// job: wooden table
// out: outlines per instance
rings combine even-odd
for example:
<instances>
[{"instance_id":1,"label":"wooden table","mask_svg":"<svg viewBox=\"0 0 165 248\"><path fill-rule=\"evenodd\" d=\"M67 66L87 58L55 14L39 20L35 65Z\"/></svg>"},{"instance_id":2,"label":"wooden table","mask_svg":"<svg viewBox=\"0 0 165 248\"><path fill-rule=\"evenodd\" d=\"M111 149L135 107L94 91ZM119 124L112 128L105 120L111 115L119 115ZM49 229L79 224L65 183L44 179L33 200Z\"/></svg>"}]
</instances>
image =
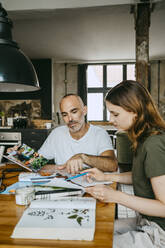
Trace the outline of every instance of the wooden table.
<instances>
[{"instance_id":1,"label":"wooden table","mask_svg":"<svg viewBox=\"0 0 165 248\"><path fill-rule=\"evenodd\" d=\"M11 235L15 226L19 220L25 208L24 206L20 206L15 204L15 199L14 195L2 195L1 193L0 198L0 247L9 248L15 247L20 248L28 248L26 247L37 248L55 247L64 248L76 248L78 247L83 248L87 247L104 248L112 248L113 236L114 219L115 213L115 204L109 203L102 203L98 201L96 207L96 227L94 239L93 241L74 241L52 240L16 239L10 238ZM10 181L13 183L17 181L17 177L11 179ZM113 187L116 187L116 184L113 184ZM5 181L9 184L9 180ZM11 177L11 172L10 175Z\"/></svg>"}]
</instances>

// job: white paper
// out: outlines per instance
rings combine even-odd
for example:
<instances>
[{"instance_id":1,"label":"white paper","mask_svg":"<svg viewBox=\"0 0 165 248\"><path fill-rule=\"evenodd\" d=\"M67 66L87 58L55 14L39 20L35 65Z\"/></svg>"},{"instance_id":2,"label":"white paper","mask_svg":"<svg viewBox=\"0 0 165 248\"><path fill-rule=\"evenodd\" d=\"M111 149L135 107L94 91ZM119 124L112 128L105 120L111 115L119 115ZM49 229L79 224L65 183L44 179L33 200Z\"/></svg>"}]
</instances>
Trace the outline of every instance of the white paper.
<instances>
[{"instance_id":1,"label":"white paper","mask_svg":"<svg viewBox=\"0 0 165 248\"><path fill-rule=\"evenodd\" d=\"M31 202L30 207L31 208L64 208L65 205L65 208L77 208L81 209L86 208L91 208L89 209L95 208L96 202L96 200L94 198L90 197L66 197L64 198L56 199L52 201L44 200L35 200Z\"/></svg>"},{"instance_id":2,"label":"white paper","mask_svg":"<svg viewBox=\"0 0 165 248\"><path fill-rule=\"evenodd\" d=\"M57 175L55 174L48 176L42 176L38 173L27 172L23 172L19 174L19 181L25 181L38 182L46 180L50 180Z\"/></svg>"},{"instance_id":3,"label":"white paper","mask_svg":"<svg viewBox=\"0 0 165 248\"><path fill-rule=\"evenodd\" d=\"M70 180L74 183L79 185L83 187L87 187L94 186L98 184L110 184L114 182L109 181L100 181L92 180L92 182L88 182L87 180L82 177L79 177L77 178Z\"/></svg>"},{"instance_id":4,"label":"white paper","mask_svg":"<svg viewBox=\"0 0 165 248\"><path fill-rule=\"evenodd\" d=\"M77 185L71 182L67 181L63 178L56 178L52 179L49 183L44 184L47 186L54 186L58 187L73 188L82 189L84 188L80 185Z\"/></svg>"},{"instance_id":5,"label":"white paper","mask_svg":"<svg viewBox=\"0 0 165 248\"><path fill-rule=\"evenodd\" d=\"M80 176L82 177L78 177L74 179L72 179L69 181L67 181L63 178L54 178L48 183L44 185L51 186L63 187L70 188L78 188L82 189L86 187L94 186L98 184L110 184L114 182L108 181L97 181L93 179L92 178L92 182L88 182L85 178L84 176ZM71 175L68 175L68 177L71 177Z\"/></svg>"}]
</instances>

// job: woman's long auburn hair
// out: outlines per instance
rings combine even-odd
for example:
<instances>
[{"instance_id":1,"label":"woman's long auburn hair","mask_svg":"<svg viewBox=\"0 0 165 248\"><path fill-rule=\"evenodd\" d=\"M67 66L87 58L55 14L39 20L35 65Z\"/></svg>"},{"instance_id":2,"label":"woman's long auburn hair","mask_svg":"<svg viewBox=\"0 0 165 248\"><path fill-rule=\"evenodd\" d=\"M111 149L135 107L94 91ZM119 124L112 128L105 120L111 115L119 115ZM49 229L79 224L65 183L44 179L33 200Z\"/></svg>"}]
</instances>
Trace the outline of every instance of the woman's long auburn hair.
<instances>
[{"instance_id":1,"label":"woman's long auburn hair","mask_svg":"<svg viewBox=\"0 0 165 248\"><path fill-rule=\"evenodd\" d=\"M132 112L138 114L132 125L128 131L128 136L132 142L133 146L133 150L136 152L139 143L145 140L145 138L151 135L155 134L159 134L163 131L165 131L165 122L161 116L150 94L146 88L140 83L136 81L129 80L125 80L111 89L110 89L105 98L105 100L113 104L121 107L127 111Z\"/></svg>"}]
</instances>

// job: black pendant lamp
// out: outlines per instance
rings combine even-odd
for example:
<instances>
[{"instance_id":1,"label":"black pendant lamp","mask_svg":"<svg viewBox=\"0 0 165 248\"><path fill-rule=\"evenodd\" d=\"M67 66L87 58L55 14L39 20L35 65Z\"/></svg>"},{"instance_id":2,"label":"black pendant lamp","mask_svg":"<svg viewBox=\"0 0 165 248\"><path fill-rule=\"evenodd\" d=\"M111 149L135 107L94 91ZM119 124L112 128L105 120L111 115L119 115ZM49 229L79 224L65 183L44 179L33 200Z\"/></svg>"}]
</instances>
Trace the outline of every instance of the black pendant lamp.
<instances>
[{"instance_id":1,"label":"black pendant lamp","mask_svg":"<svg viewBox=\"0 0 165 248\"><path fill-rule=\"evenodd\" d=\"M0 3L0 92L20 92L35 91L40 89L38 80L37 75L33 66L29 58L20 50L18 45L16 42L12 41L12 34L11 30L13 25L12 26L12 21L7 17L7 13Z\"/></svg>"}]
</instances>

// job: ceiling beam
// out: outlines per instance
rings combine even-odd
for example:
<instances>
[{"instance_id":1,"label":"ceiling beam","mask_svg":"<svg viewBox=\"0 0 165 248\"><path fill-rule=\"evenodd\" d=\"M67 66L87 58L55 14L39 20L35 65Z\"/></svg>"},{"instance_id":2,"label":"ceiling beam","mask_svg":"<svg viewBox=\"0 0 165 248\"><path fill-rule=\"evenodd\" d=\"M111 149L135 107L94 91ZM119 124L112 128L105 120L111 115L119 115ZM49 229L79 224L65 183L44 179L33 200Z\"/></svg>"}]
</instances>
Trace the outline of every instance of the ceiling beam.
<instances>
[{"instance_id":1,"label":"ceiling beam","mask_svg":"<svg viewBox=\"0 0 165 248\"><path fill-rule=\"evenodd\" d=\"M0 0L4 8L8 11L13 11L40 10L58 9L77 8L94 7L105 6L115 5L132 4L136 4L140 2L141 0L93 0L46 0ZM157 2L161 0L159 0L145 0L148 2Z\"/></svg>"}]
</instances>

